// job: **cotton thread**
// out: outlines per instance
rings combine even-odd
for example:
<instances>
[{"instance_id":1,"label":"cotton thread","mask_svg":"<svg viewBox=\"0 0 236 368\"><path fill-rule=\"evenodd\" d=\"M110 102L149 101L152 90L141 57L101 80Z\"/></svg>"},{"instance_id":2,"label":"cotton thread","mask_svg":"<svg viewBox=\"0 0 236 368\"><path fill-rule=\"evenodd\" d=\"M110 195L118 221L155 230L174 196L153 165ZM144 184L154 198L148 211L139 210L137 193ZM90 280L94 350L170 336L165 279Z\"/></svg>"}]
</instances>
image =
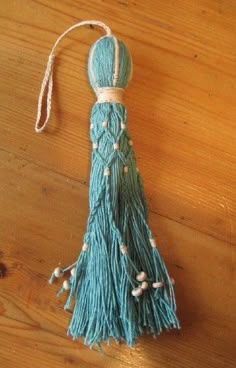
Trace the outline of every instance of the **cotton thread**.
<instances>
[{"instance_id":1,"label":"cotton thread","mask_svg":"<svg viewBox=\"0 0 236 368\"><path fill-rule=\"evenodd\" d=\"M51 108L51 103L53 87L53 74L54 60L55 56L54 54L58 45L63 38L69 33L74 30L74 29L84 25L96 25L102 27L106 31L106 35L111 37L111 31L109 27L105 24L99 21L93 20L86 21L82 21L77 23L69 28L63 33L57 39L53 46L49 56L47 66L44 77L42 82L39 96L38 100L38 104L37 115L35 125L35 131L40 134L45 128L48 122L50 116ZM40 127L42 107L43 98L47 87L48 87L46 103L46 117L44 121Z\"/></svg>"},{"instance_id":2,"label":"cotton thread","mask_svg":"<svg viewBox=\"0 0 236 368\"><path fill-rule=\"evenodd\" d=\"M123 88L113 87L102 87L104 88L99 88L95 89L96 97L97 95L97 102L95 103L103 103L107 102L114 103L123 103L123 98L124 90Z\"/></svg>"}]
</instances>

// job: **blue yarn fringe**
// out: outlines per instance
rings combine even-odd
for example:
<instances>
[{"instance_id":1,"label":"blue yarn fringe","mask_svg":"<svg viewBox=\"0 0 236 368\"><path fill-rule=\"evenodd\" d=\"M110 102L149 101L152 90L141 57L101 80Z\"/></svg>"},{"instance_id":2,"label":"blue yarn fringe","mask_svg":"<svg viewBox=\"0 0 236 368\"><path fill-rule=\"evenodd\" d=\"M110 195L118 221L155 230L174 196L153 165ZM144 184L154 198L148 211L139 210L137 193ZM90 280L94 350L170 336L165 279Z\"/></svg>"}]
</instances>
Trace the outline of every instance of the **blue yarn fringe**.
<instances>
[{"instance_id":1,"label":"blue yarn fringe","mask_svg":"<svg viewBox=\"0 0 236 368\"><path fill-rule=\"evenodd\" d=\"M136 168L136 162L132 146L128 144L130 137L128 133L126 110L122 104L110 103L94 104L91 119L91 141L98 143L98 148L93 150L92 155L91 177L89 193L89 200L90 210L84 242L88 245L88 249L81 252L77 261L63 270L65 272L75 266L75 273L69 277L70 288L68 297L64 307L67 310L73 307L73 311L67 334L71 336L74 340L80 337L84 337L84 343L90 347L97 346L101 352L101 342L109 342L112 337L117 342L124 341L129 346L134 346L138 336L145 332L155 336L159 335L162 331L180 327L176 314L176 306L173 285L163 261L157 248L152 248L150 244L152 234L148 224L148 212L141 177ZM132 295L132 290L140 286L140 282L135 279L140 270L147 274L148 289L143 291L142 295L138 297ZM152 282L163 282L163 288L152 288ZM122 253L120 248L122 244L127 246L128 253ZM113 150L114 142L119 142L119 150ZM104 168L109 168L110 176L104 176ZM119 129L121 122L126 124L126 130ZM107 121L108 127L102 127L102 121ZM124 166L128 166L128 172L124 173ZM55 276L53 273L49 281L53 281ZM60 295L64 288L62 287L57 294Z\"/></svg>"}]
</instances>

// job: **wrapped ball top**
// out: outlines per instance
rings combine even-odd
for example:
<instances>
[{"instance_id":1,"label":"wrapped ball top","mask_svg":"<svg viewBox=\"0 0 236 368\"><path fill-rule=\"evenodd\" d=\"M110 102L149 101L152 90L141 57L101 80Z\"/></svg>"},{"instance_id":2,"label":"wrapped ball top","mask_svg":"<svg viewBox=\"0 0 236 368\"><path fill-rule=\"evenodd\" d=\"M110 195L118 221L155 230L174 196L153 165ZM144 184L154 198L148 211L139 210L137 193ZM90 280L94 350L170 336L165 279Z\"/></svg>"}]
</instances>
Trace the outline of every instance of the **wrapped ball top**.
<instances>
[{"instance_id":1,"label":"wrapped ball top","mask_svg":"<svg viewBox=\"0 0 236 368\"><path fill-rule=\"evenodd\" d=\"M88 75L91 86L95 91L98 88L110 87L114 87L125 88L130 80L132 76L132 58L127 48L124 43L116 38L112 34L101 38L91 46L89 53L88 64Z\"/></svg>"}]
</instances>

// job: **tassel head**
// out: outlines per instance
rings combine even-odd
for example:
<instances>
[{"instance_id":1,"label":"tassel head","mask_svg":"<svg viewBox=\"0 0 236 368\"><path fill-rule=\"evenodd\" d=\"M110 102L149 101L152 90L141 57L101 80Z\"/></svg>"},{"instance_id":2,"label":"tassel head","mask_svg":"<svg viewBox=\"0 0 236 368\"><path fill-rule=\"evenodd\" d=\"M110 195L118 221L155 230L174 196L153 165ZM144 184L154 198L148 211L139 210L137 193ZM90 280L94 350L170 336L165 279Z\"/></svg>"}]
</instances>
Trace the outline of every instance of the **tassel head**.
<instances>
[{"instance_id":1,"label":"tassel head","mask_svg":"<svg viewBox=\"0 0 236 368\"><path fill-rule=\"evenodd\" d=\"M91 86L95 91L97 88L112 87L125 88L130 80L132 76L132 58L130 53L128 49L124 43L112 35L110 35L101 38L93 44L89 51L88 66L88 75Z\"/></svg>"}]
</instances>

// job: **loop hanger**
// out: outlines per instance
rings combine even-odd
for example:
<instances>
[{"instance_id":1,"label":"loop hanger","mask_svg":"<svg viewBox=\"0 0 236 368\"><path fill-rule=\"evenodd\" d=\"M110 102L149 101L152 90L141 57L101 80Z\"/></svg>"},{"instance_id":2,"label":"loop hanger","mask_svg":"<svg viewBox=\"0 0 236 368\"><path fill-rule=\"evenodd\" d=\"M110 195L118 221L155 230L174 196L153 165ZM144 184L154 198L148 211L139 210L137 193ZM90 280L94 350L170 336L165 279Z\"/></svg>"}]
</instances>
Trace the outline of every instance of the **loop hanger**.
<instances>
[{"instance_id":1,"label":"loop hanger","mask_svg":"<svg viewBox=\"0 0 236 368\"><path fill-rule=\"evenodd\" d=\"M60 35L54 44L49 55L47 65L41 87L38 100L38 104L37 115L35 125L35 131L40 134L45 128L49 119L51 110L51 103L53 87L53 69L54 65L55 51L60 41L70 32L76 28L85 25L96 25L103 28L106 32L106 36L111 36L111 29L107 25L102 22L94 20L85 20L87 21L82 21L75 24L69 28L63 33ZM41 120L42 108L43 100L45 93L47 87L46 110L46 117L43 123L40 125Z\"/></svg>"}]
</instances>

